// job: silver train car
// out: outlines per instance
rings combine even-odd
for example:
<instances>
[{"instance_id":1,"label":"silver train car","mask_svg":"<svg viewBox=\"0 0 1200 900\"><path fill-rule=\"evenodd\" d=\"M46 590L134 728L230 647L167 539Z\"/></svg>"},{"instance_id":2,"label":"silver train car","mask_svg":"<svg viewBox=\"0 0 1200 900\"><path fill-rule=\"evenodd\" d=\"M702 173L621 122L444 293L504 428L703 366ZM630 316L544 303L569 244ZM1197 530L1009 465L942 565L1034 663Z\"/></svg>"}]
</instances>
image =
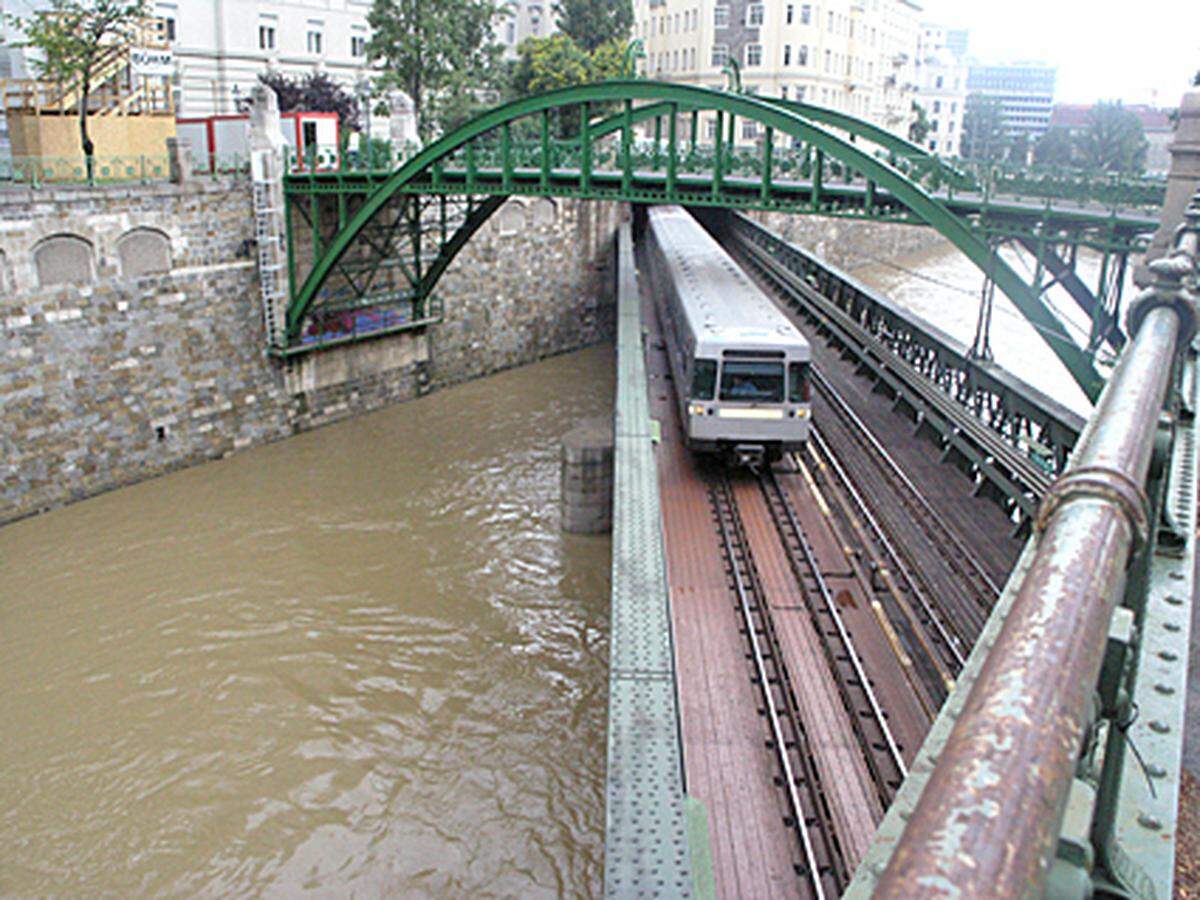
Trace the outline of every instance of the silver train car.
<instances>
[{"instance_id":1,"label":"silver train car","mask_svg":"<svg viewBox=\"0 0 1200 900\"><path fill-rule=\"evenodd\" d=\"M720 454L735 464L759 465L777 460L783 453L801 448L808 438L811 418L810 343L690 214L680 207L653 207L648 210L646 259L668 352L679 412L689 450Z\"/></svg>"}]
</instances>

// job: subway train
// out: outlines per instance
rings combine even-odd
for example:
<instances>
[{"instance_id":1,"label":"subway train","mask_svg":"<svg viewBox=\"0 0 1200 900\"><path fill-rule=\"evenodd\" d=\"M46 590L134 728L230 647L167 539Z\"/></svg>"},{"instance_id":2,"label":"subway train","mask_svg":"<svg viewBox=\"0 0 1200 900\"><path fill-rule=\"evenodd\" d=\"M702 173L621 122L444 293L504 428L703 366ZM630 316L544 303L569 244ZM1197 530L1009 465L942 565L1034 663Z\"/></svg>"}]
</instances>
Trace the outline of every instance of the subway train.
<instances>
[{"instance_id":1,"label":"subway train","mask_svg":"<svg viewBox=\"0 0 1200 900\"><path fill-rule=\"evenodd\" d=\"M810 343L687 211L670 205L647 210L645 259L668 354L676 398L688 448L697 453L720 454L729 464L759 466L778 460L783 453L801 448L808 438L811 418Z\"/></svg>"}]
</instances>

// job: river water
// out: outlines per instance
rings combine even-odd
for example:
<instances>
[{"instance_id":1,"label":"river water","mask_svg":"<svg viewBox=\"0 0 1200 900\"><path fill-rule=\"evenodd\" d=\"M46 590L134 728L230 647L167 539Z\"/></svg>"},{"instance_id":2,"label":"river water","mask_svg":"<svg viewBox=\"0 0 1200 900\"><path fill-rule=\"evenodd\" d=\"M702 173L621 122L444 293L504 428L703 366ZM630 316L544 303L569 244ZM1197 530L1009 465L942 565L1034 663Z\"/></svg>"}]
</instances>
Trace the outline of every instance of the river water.
<instances>
[{"instance_id":1,"label":"river water","mask_svg":"<svg viewBox=\"0 0 1200 900\"><path fill-rule=\"evenodd\" d=\"M558 439L577 419L612 407L613 351L599 347L526 367L105 495L0 529L0 895L337 895L522 896L595 894L601 881L606 718L609 540L560 534L558 523Z\"/></svg>"}]
</instances>

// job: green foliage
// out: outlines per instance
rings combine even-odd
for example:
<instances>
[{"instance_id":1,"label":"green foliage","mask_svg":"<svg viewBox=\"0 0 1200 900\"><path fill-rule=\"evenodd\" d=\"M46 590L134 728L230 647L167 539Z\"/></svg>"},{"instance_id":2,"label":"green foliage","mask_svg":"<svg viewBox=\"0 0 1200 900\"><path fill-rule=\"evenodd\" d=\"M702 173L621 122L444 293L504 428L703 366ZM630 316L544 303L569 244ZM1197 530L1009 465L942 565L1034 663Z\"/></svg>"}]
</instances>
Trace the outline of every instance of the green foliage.
<instances>
[{"instance_id":1,"label":"green foliage","mask_svg":"<svg viewBox=\"0 0 1200 900\"><path fill-rule=\"evenodd\" d=\"M519 57L513 71L510 87L513 98L533 95L556 89L623 77L625 62L625 47L615 40L599 45L591 53L584 50L568 35L560 32L545 38L531 38L523 41L518 49ZM571 137L579 132L578 110L568 109L559 112L557 131L560 137ZM593 106L592 115L600 115L605 111L598 106Z\"/></svg>"},{"instance_id":2,"label":"green foliage","mask_svg":"<svg viewBox=\"0 0 1200 900\"><path fill-rule=\"evenodd\" d=\"M50 0L48 9L30 17L5 16L11 26L26 38L17 45L39 49L43 57L35 63L38 76L43 80L78 87L81 147L90 164L95 149L87 131L88 105L94 70L108 53L131 46L135 42L138 28L149 15L147 0Z\"/></svg>"},{"instance_id":3,"label":"green foliage","mask_svg":"<svg viewBox=\"0 0 1200 900\"><path fill-rule=\"evenodd\" d=\"M607 43L614 42L623 46L629 39L633 24L633 10L630 0L558 0L554 5L560 30L572 39L583 50L590 53Z\"/></svg>"},{"instance_id":4,"label":"green foliage","mask_svg":"<svg viewBox=\"0 0 1200 900\"><path fill-rule=\"evenodd\" d=\"M361 130L360 104L355 96L323 72L312 72L305 76L290 77L280 72L273 71L259 75L259 81L273 89L277 93L280 113L286 113L295 110L338 113L343 139L348 136L348 132Z\"/></svg>"},{"instance_id":5,"label":"green foliage","mask_svg":"<svg viewBox=\"0 0 1200 900\"><path fill-rule=\"evenodd\" d=\"M998 100L973 93L967 98L964 114L962 148L961 152L964 158L988 162L1000 159L1009 143L1004 125L1002 109Z\"/></svg>"},{"instance_id":6,"label":"green foliage","mask_svg":"<svg viewBox=\"0 0 1200 900\"><path fill-rule=\"evenodd\" d=\"M908 138L916 144L923 145L930 130L931 126L924 107L914 101L912 104L912 109L916 114L915 120L909 125Z\"/></svg>"},{"instance_id":7,"label":"green foliage","mask_svg":"<svg viewBox=\"0 0 1200 900\"><path fill-rule=\"evenodd\" d=\"M501 68L499 62L502 49L494 40L493 23L500 10L495 0L376 0L367 18L373 32L368 48L368 59L384 71L378 82L379 89L400 88L411 98L422 140L455 127L484 105L487 92L499 83Z\"/></svg>"},{"instance_id":8,"label":"green foliage","mask_svg":"<svg viewBox=\"0 0 1200 900\"><path fill-rule=\"evenodd\" d=\"M1040 137L1034 146L1033 150L1034 162L1042 166L1069 167L1075 164L1075 142L1069 130L1061 126L1050 128Z\"/></svg>"},{"instance_id":9,"label":"green foliage","mask_svg":"<svg viewBox=\"0 0 1200 900\"><path fill-rule=\"evenodd\" d=\"M1141 123L1137 116L1117 102L1096 104L1089 113L1086 127L1076 140L1077 160L1085 168L1115 172L1140 174L1144 171L1146 154L1148 146Z\"/></svg>"},{"instance_id":10,"label":"green foliage","mask_svg":"<svg viewBox=\"0 0 1200 900\"><path fill-rule=\"evenodd\" d=\"M1019 133L1009 136L1007 143L1007 161L1021 167L1027 166L1029 160L1031 139L1027 133Z\"/></svg>"}]
</instances>

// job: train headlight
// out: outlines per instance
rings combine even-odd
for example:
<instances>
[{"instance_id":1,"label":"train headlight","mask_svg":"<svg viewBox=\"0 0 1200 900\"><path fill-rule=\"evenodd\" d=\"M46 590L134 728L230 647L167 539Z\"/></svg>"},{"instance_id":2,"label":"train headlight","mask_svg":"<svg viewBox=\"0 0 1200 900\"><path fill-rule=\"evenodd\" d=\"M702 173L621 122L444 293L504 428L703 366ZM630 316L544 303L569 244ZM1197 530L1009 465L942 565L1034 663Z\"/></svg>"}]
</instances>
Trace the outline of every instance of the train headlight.
<instances>
[{"instance_id":1,"label":"train headlight","mask_svg":"<svg viewBox=\"0 0 1200 900\"><path fill-rule=\"evenodd\" d=\"M689 408L689 412L693 415L703 415L705 411L703 405L699 404L691 404Z\"/></svg>"},{"instance_id":2,"label":"train headlight","mask_svg":"<svg viewBox=\"0 0 1200 900\"><path fill-rule=\"evenodd\" d=\"M796 416L799 418L807 418L810 414L810 410L807 408L801 408L796 411Z\"/></svg>"}]
</instances>

